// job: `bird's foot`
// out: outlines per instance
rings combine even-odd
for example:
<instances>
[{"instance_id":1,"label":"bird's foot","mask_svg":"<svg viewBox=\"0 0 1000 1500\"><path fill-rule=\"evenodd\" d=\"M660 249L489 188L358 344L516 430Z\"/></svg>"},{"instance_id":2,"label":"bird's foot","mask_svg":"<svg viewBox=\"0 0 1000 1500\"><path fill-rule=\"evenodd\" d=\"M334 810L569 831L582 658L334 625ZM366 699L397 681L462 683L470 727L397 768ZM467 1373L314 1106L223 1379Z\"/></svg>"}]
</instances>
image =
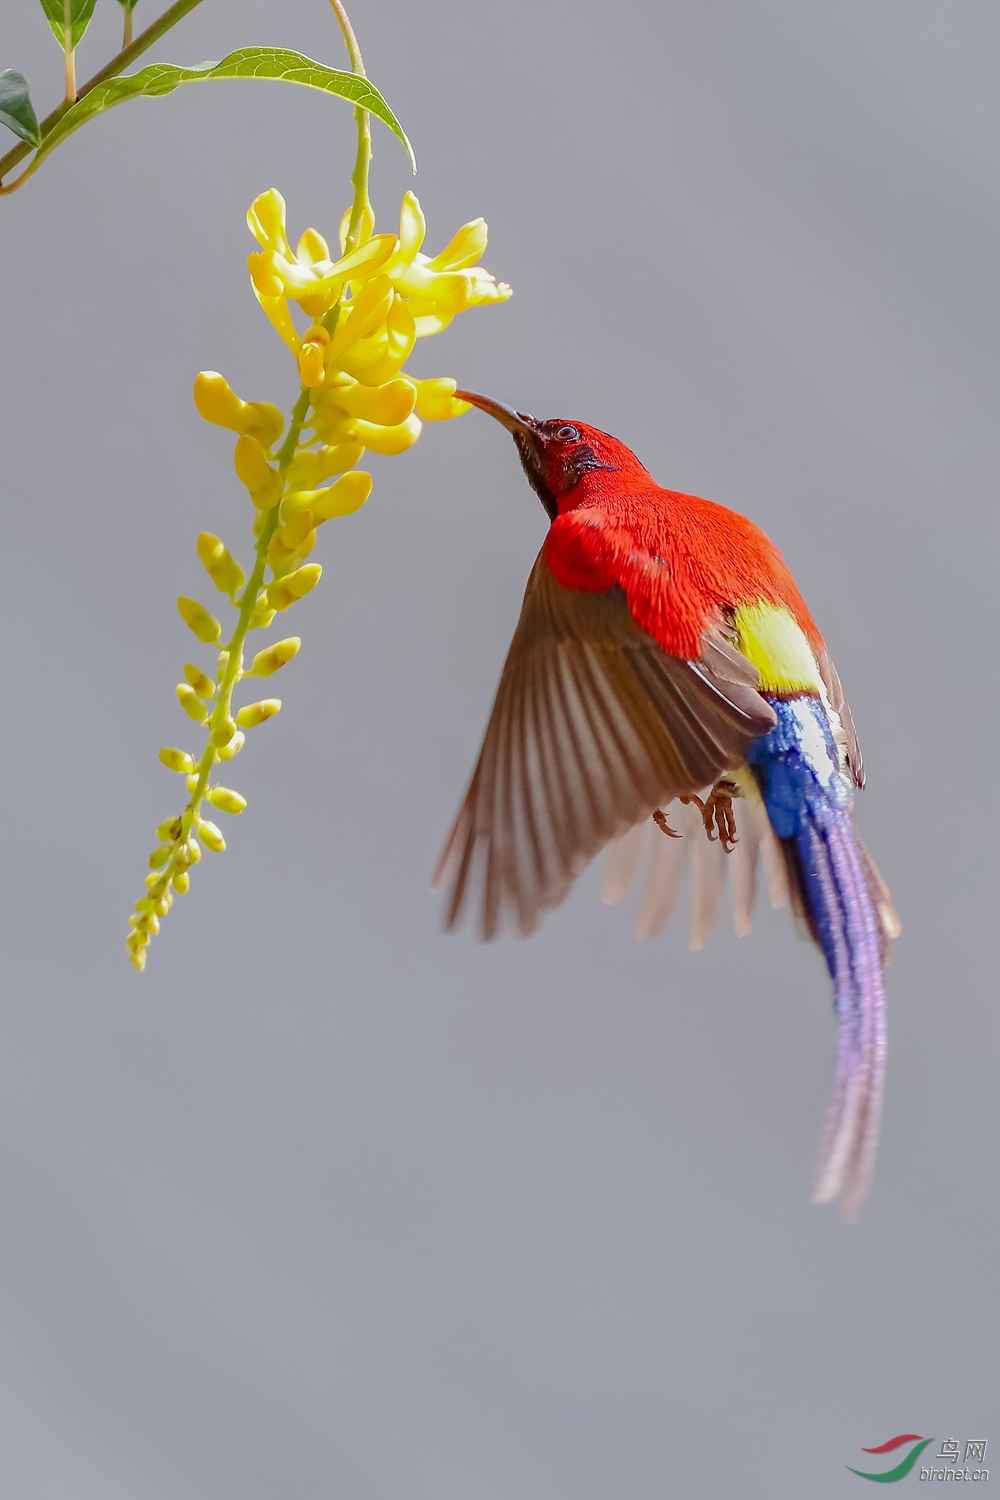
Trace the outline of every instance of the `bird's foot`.
<instances>
[{"instance_id":1,"label":"bird's foot","mask_svg":"<svg viewBox=\"0 0 1000 1500\"><path fill-rule=\"evenodd\" d=\"M697 805L701 813L704 829L709 840L714 841L718 838L727 854L731 853L737 841L737 835L733 801L741 795L738 787L733 781L723 778L715 784L707 799L703 800L695 795L678 799L683 803Z\"/></svg>"},{"instance_id":2,"label":"bird's foot","mask_svg":"<svg viewBox=\"0 0 1000 1500\"><path fill-rule=\"evenodd\" d=\"M671 828L664 813L661 809L656 809L652 814L653 820L657 826L667 837L675 839L683 837L681 833Z\"/></svg>"}]
</instances>

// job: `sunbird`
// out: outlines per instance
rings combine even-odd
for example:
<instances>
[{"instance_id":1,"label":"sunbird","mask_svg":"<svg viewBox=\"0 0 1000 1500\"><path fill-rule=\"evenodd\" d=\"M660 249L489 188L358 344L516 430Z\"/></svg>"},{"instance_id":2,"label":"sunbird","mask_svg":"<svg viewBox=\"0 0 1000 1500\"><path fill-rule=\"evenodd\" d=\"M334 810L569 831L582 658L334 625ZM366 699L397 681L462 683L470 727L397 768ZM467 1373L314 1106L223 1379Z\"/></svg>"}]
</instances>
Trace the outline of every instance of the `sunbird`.
<instances>
[{"instance_id":1,"label":"sunbird","mask_svg":"<svg viewBox=\"0 0 1000 1500\"><path fill-rule=\"evenodd\" d=\"M714 502L662 488L626 444L578 420L540 420L477 393L458 391L456 396L491 415L511 433L525 474L551 521L532 571L473 775L434 877L435 887L450 880L446 922L452 928L467 907L475 907L484 941L508 925L527 936L545 911L563 902L575 878L604 845L625 848L644 825L677 840L676 819L729 854L742 848L741 894L734 894L738 930L747 930L758 847L784 883L801 926L821 950L832 978L838 1034L834 1089L820 1145L813 1201L839 1201L847 1219L859 1215L873 1171L884 1079L886 1043L884 977L890 939L901 930L891 898L852 821L852 800L866 781L856 731L836 670L780 551L754 522ZM677 874L673 859L652 860L652 907L668 912ZM700 946L715 901L709 885L695 901L693 946Z\"/></svg>"}]
</instances>

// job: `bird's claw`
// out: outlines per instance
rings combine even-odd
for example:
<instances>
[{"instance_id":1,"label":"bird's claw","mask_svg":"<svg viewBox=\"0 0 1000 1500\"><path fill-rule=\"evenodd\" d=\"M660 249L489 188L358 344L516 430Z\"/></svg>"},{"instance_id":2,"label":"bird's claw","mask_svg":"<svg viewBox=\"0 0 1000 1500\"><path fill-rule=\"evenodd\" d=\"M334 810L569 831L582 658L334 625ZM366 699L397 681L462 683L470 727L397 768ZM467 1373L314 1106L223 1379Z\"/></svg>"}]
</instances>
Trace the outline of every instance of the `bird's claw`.
<instances>
[{"instance_id":1,"label":"bird's claw","mask_svg":"<svg viewBox=\"0 0 1000 1500\"><path fill-rule=\"evenodd\" d=\"M667 837L676 839L682 837L681 833L671 828L664 813L661 809L656 809L652 815L653 820L657 826Z\"/></svg>"},{"instance_id":2,"label":"bird's claw","mask_svg":"<svg viewBox=\"0 0 1000 1500\"><path fill-rule=\"evenodd\" d=\"M703 800L695 795L680 798L681 803L697 805L701 813L704 829L709 840L714 841L718 838L727 854L731 853L738 840L733 800L741 795L738 786L729 779L723 779L715 784L707 799Z\"/></svg>"}]
</instances>

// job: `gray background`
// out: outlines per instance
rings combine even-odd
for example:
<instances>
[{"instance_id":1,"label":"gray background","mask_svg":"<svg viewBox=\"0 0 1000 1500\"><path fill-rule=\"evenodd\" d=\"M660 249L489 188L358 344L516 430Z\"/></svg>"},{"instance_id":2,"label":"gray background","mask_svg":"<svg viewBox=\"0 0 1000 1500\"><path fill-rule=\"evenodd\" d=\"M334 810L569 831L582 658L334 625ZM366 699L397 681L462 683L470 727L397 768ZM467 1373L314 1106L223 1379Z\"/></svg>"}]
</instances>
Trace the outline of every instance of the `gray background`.
<instances>
[{"instance_id":1,"label":"gray background","mask_svg":"<svg viewBox=\"0 0 1000 1500\"><path fill-rule=\"evenodd\" d=\"M600 906L596 868L529 944L444 937L426 880L468 774L544 519L500 430L476 415L431 429L405 458L379 461L369 507L322 533L323 586L288 621L306 645L280 682L285 712L255 736L230 777L251 803L164 926L143 979L127 968L121 943L156 822L175 809L178 784L155 763L157 746L186 739L172 687L191 648L172 597L205 590L193 543L203 526L245 548L249 507L230 467L231 439L196 418L189 391L198 368L222 368L243 394L290 404L294 373L245 284L245 205L272 183L289 199L293 227L337 225L353 148L347 107L276 85L216 85L130 106L78 134L0 214L4 343L3 1002L0 1008L0 1496L28 1500L650 1500L667 1495L837 1498L868 1491L844 1466L898 1431L1000 1442L996 1418L997 1046L990 887L996 789L995 675L998 15L994 0L633 0L628 4L355 0L368 67L413 136L434 248L479 212L491 222L490 268L517 288L508 306L470 315L417 353L417 373L448 373L539 414L589 419L630 441L661 480L746 510L783 546L848 683L871 774L859 816L905 919L891 975L891 1056L884 1140L871 1203L857 1228L807 1202L811 1166L831 1073L833 1034L825 972L780 912L691 956L681 927L645 946L631 940L631 913ZM209 0L153 55L191 62L255 40L339 60L338 39L320 0ZM45 107L59 90L60 58L31 0L5 0L0 63L23 69ZM388 228L409 177L401 148L376 126L375 200ZM86 77L121 22L117 6L102 0L80 64Z\"/></svg>"}]
</instances>

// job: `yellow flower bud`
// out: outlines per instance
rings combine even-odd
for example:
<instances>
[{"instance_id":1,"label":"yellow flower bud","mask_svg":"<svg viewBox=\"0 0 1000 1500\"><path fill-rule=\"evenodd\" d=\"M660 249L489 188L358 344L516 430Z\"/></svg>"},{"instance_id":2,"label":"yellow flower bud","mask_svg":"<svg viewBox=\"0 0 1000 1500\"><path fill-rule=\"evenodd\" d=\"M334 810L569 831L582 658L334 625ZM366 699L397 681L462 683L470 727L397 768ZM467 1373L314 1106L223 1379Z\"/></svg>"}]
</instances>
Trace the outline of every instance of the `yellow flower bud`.
<instances>
[{"instance_id":1,"label":"yellow flower bud","mask_svg":"<svg viewBox=\"0 0 1000 1500\"><path fill-rule=\"evenodd\" d=\"M246 404L232 390L223 376L215 371L202 371L196 377L194 385L194 401L199 414L206 420L238 432L243 431L243 414Z\"/></svg>"},{"instance_id":2,"label":"yellow flower bud","mask_svg":"<svg viewBox=\"0 0 1000 1500\"><path fill-rule=\"evenodd\" d=\"M268 481L274 472L268 463L261 444L255 437L241 436L237 441L234 451L234 465L237 476L247 489L253 492L262 488Z\"/></svg>"},{"instance_id":3,"label":"yellow flower bud","mask_svg":"<svg viewBox=\"0 0 1000 1500\"><path fill-rule=\"evenodd\" d=\"M288 469L288 483L292 491L312 489L326 479L352 469L362 456L363 448L361 444L353 442L322 446L318 451L299 453Z\"/></svg>"},{"instance_id":4,"label":"yellow flower bud","mask_svg":"<svg viewBox=\"0 0 1000 1500\"><path fill-rule=\"evenodd\" d=\"M131 948L129 955L129 961L138 972L143 972L146 962L146 954L144 946L136 946Z\"/></svg>"},{"instance_id":5,"label":"yellow flower bud","mask_svg":"<svg viewBox=\"0 0 1000 1500\"><path fill-rule=\"evenodd\" d=\"M335 517L351 513L365 503L371 491L372 483L371 475L361 471L353 471L345 475L332 486L286 495L282 502L281 513L284 520L289 522L303 512L309 513L313 527Z\"/></svg>"},{"instance_id":6,"label":"yellow flower bud","mask_svg":"<svg viewBox=\"0 0 1000 1500\"><path fill-rule=\"evenodd\" d=\"M414 409L416 394L413 382L401 377L377 386L362 384L347 376L340 376L336 383L329 383L315 403L315 410L320 417L326 420L335 419L339 412L382 426L395 426L405 421Z\"/></svg>"},{"instance_id":7,"label":"yellow flower bud","mask_svg":"<svg viewBox=\"0 0 1000 1500\"><path fill-rule=\"evenodd\" d=\"M305 386L315 388L322 385L325 373L323 359L323 351L316 343L304 343L298 355L298 367L300 379Z\"/></svg>"},{"instance_id":8,"label":"yellow flower bud","mask_svg":"<svg viewBox=\"0 0 1000 1500\"><path fill-rule=\"evenodd\" d=\"M212 742L216 749L224 748L230 741L237 731L235 722L230 718L215 727L212 731Z\"/></svg>"},{"instance_id":9,"label":"yellow flower bud","mask_svg":"<svg viewBox=\"0 0 1000 1500\"><path fill-rule=\"evenodd\" d=\"M290 552L283 555L280 549L276 549L278 555L271 554L269 549L269 562L274 580L280 580L286 576L309 556L316 542L316 533L315 528L311 528L300 543Z\"/></svg>"},{"instance_id":10,"label":"yellow flower bud","mask_svg":"<svg viewBox=\"0 0 1000 1500\"><path fill-rule=\"evenodd\" d=\"M416 411L421 420L428 421L445 420L462 414L470 409L468 403L454 399L453 394L457 386L456 380L448 378L412 380L416 393Z\"/></svg>"},{"instance_id":11,"label":"yellow flower bud","mask_svg":"<svg viewBox=\"0 0 1000 1500\"><path fill-rule=\"evenodd\" d=\"M190 684L185 682L177 684L176 693L181 706L188 715L197 722L203 722L208 714L207 708Z\"/></svg>"},{"instance_id":12,"label":"yellow flower bud","mask_svg":"<svg viewBox=\"0 0 1000 1500\"><path fill-rule=\"evenodd\" d=\"M184 842L176 847L174 853L174 860L173 867L175 871L182 871L186 869L191 862L188 842Z\"/></svg>"},{"instance_id":13,"label":"yellow flower bud","mask_svg":"<svg viewBox=\"0 0 1000 1500\"><path fill-rule=\"evenodd\" d=\"M307 564L269 586L266 591L269 604L277 610L285 609L308 593L319 582L322 572L321 566L317 564Z\"/></svg>"},{"instance_id":14,"label":"yellow flower bud","mask_svg":"<svg viewBox=\"0 0 1000 1500\"><path fill-rule=\"evenodd\" d=\"M330 333L321 325L314 324L303 337L298 359L298 366L302 383L308 387L317 387L322 384L325 375L323 353L330 340ZM321 296L320 301L325 302L326 298Z\"/></svg>"},{"instance_id":15,"label":"yellow flower bud","mask_svg":"<svg viewBox=\"0 0 1000 1500\"><path fill-rule=\"evenodd\" d=\"M151 896L155 898L161 892L165 885L166 881L166 877L154 871L145 877L144 883Z\"/></svg>"},{"instance_id":16,"label":"yellow flower bud","mask_svg":"<svg viewBox=\"0 0 1000 1500\"><path fill-rule=\"evenodd\" d=\"M216 683L196 665L192 663L186 663L184 669L184 673L188 683L199 697L208 700L214 695L216 688Z\"/></svg>"},{"instance_id":17,"label":"yellow flower bud","mask_svg":"<svg viewBox=\"0 0 1000 1500\"><path fill-rule=\"evenodd\" d=\"M191 755L179 749L172 747L162 747L159 752L159 761L169 769L178 773L189 774L195 769L195 761Z\"/></svg>"},{"instance_id":18,"label":"yellow flower bud","mask_svg":"<svg viewBox=\"0 0 1000 1500\"><path fill-rule=\"evenodd\" d=\"M246 799L232 789L220 786L216 786L209 789L207 798L214 807L229 814L234 815L241 813L247 806Z\"/></svg>"},{"instance_id":19,"label":"yellow flower bud","mask_svg":"<svg viewBox=\"0 0 1000 1500\"><path fill-rule=\"evenodd\" d=\"M189 837L187 844L187 849L188 861L190 865L195 865L201 860L201 850L197 840L193 837Z\"/></svg>"},{"instance_id":20,"label":"yellow flower bud","mask_svg":"<svg viewBox=\"0 0 1000 1500\"><path fill-rule=\"evenodd\" d=\"M214 852L223 852L227 846L220 829L212 821L198 821L198 833L202 841L208 849Z\"/></svg>"},{"instance_id":21,"label":"yellow flower bud","mask_svg":"<svg viewBox=\"0 0 1000 1500\"><path fill-rule=\"evenodd\" d=\"M230 740L224 746L220 746L216 751L216 759L222 761L230 760L239 752L245 742L245 736L242 730L237 729Z\"/></svg>"},{"instance_id":22,"label":"yellow flower bud","mask_svg":"<svg viewBox=\"0 0 1000 1500\"><path fill-rule=\"evenodd\" d=\"M408 190L404 195L401 206L399 236L399 250L394 260L412 260L420 249L426 233L426 221L416 195Z\"/></svg>"},{"instance_id":23,"label":"yellow flower bud","mask_svg":"<svg viewBox=\"0 0 1000 1500\"><path fill-rule=\"evenodd\" d=\"M262 595L253 612L249 624L249 629L266 629L272 621L276 612L268 603L266 595Z\"/></svg>"},{"instance_id":24,"label":"yellow flower bud","mask_svg":"<svg viewBox=\"0 0 1000 1500\"><path fill-rule=\"evenodd\" d=\"M176 872L172 878L172 884L174 888L179 894L183 894L187 892L190 886L190 877L186 871L182 870Z\"/></svg>"},{"instance_id":25,"label":"yellow flower bud","mask_svg":"<svg viewBox=\"0 0 1000 1500\"><path fill-rule=\"evenodd\" d=\"M186 596L178 596L177 606L182 618L198 639L207 644L213 644L218 640L221 633L221 623L195 600Z\"/></svg>"},{"instance_id":26,"label":"yellow flower bud","mask_svg":"<svg viewBox=\"0 0 1000 1500\"><path fill-rule=\"evenodd\" d=\"M178 816L164 821L158 826L157 835L161 840L172 844L180 835L181 829L181 820Z\"/></svg>"},{"instance_id":27,"label":"yellow flower bud","mask_svg":"<svg viewBox=\"0 0 1000 1500\"><path fill-rule=\"evenodd\" d=\"M195 791L199 780L199 776L197 773L193 773L188 776L186 784L189 794L193 794Z\"/></svg>"},{"instance_id":28,"label":"yellow flower bud","mask_svg":"<svg viewBox=\"0 0 1000 1500\"><path fill-rule=\"evenodd\" d=\"M295 258L301 262L316 262L330 259L329 245L323 236L313 228L307 228L301 236L296 247Z\"/></svg>"},{"instance_id":29,"label":"yellow flower bud","mask_svg":"<svg viewBox=\"0 0 1000 1500\"><path fill-rule=\"evenodd\" d=\"M290 519L286 520L276 531L268 547L268 557L281 559L289 557L298 550L313 529L313 517L310 509L304 508L294 512Z\"/></svg>"},{"instance_id":30,"label":"yellow flower bud","mask_svg":"<svg viewBox=\"0 0 1000 1500\"><path fill-rule=\"evenodd\" d=\"M280 641L256 654L246 676L268 677L278 670L298 653L301 645L300 637L292 637Z\"/></svg>"},{"instance_id":31,"label":"yellow flower bud","mask_svg":"<svg viewBox=\"0 0 1000 1500\"><path fill-rule=\"evenodd\" d=\"M359 509L366 501L370 494L372 486L372 476L364 471L353 471L344 475L331 486L314 492L311 507L313 519L318 524L330 519L349 514Z\"/></svg>"},{"instance_id":32,"label":"yellow flower bud","mask_svg":"<svg viewBox=\"0 0 1000 1500\"><path fill-rule=\"evenodd\" d=\"M248 414L245 420L243 431L247 435L256 437L265 448L270 448L280 436L284 427L284 416L274 403L253 401L247 404Z\"/></svg>"},{"instance_id":33,"label":"yellow flower bud","mask_svg":"<svg viewBox=\"0 0 1000 1500\"><path fill-rule=\"evenodd\" d=\"M387 456L394 456L406 450L415 443L421 433L421 422L415 414L408 417L405 422L395 426L384 426L361 420L353 420L350 425L350 431L354 437L372 451Z\"/></svg>"},{"instance_id":34,"label":"yellow flower bud","mask_svg":"<svg viewBox=\"0 0 1000 1500\"><path fill-rule=\"evenodd\" d=\"M488 237L487 225L484 219L480 217L462 226L444 250L427 262L427 270L432 271L453 271L462 270L472 266L479 260L487 247Z\"/></svg>"},{"instance_id":35,"label":"yellow flower bud","mask_svg":"<svg viewBox=\"0 0 1000 1500\"><path fill-rule=\"evenodd\" d=\"M149 866L152 871L158 870L164 866L170 858L171 848L169 844L160 844L150 855L148 861Z\"/></svg>"},{"instance_id":36,"label":"yellow flower bud","mask_svg":"<svg viewBox=\"0 0 1000 1500\"><path fill-rule=\"evenodd\" d=\"M169 911L172 905L172 899L169 890L160 896L154 904L154 911L156 916L160 918L165 917Z\"/></svg>"},{"instance_id":37,"label":"yellow flower bud","mask_svg":"<svg viewBox=\"0 0 1000 1500\"><path fill-rule=\"evenodd\" d=\"M277 470L272 470L268 479L263 486L250 492L250 498L258 513L262 515L271 510L280 499L284 488L284 482L281 474ZM255 527L255 535L259 535L259 531Z\"/></svg>"},{"instance_id":38,"label":"yellow flower bud","mask_svg":"<svg viewBox=\"0 0 1000 1500\"><path fill-rule=\"evenodd\" d=\"M197 410L204 419L240 434L256 437L265 448L271 446L283 429L284 419L277 407L267 402L245 402L233 392L225 378L217 372L207 371L198 373L194 386L194 398Z\"/></svg>"},{"instance_id":39,"label":"yellow flower bud","mask_svg":"<svg viewBox=\"0 0 1000 1500\"><path fill-rule=\"evenodd\" d=\"M259 244L276 250L291 259L291 251L286 232L286 203L279 191L272 188L260 194L253 202L247 212L247 225Z\"/></svg>"},{"instance_id":40,"label":"yellow flower bud","mask_svg":"<svg viewBox=\"0 0 1000 1500\"><path fill-rule=\"evenodd\" d=\"M139 898L135 903L135 910L138 915L149 909L151 905L151 900L148 896L143 898Z\"/></svg>"},{"instance_id":41,"label":"yellow flower bud","mask_svg":"<svg viewBox=\"0 0 1000 1500\"><path fill-rule=\"evenodd\" d=\"M150 934L155 935L160 931L160 923L155 913L150 912L146 914L144 925Z\"/></svg>"},{"instance_id":42,"label":"yellow flower bud","mask_svg":"<svg viewBox=\"0 0 1000 1500\"><path fill-rule=\"evenodd\" d=\"M245 582L245 574L218 537L203 531L198 537L197 548L199 557L217 588L222 592L231 596L241 588Z\"/></svg>"},{"instance_id":43,"label":"yellow flower bud","mask_svg":"<svg viewBox=\"0 0 1000 1500\"><path fill-rule=\"evenodd\" d=\"M266 699L245 706L239 710L236 716L237 722L243 729L255 727L280 712L281 700L273 699Z\"/></svg>"}]
</instances>

